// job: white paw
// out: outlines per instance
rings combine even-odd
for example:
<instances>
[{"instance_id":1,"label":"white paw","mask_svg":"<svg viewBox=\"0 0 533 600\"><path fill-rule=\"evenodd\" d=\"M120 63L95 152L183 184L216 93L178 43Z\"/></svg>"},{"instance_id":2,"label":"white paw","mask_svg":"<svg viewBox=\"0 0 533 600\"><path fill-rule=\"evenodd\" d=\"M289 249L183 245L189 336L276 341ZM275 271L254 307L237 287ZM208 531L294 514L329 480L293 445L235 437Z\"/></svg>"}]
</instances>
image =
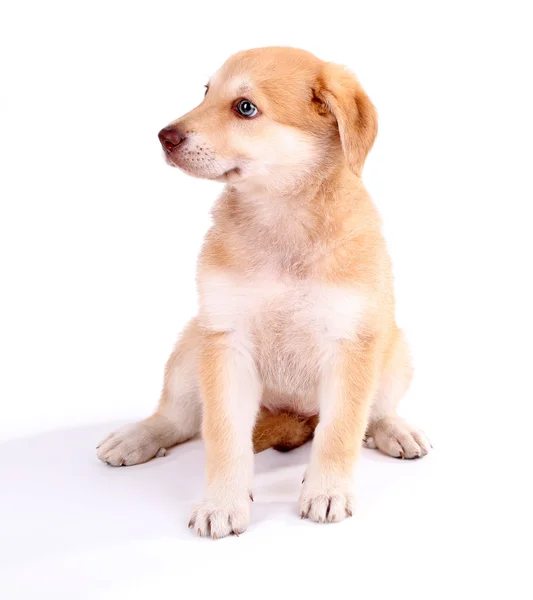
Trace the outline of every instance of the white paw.
<instances>
[{"instance_id":1,"label":"white paw","mask_svg":"<svg viewBox=\"0 0 533 600\"><path fill-rule=\"evenodd\" d=\"M338 522L343 520L348 516L352 516L353 506L353 497L346 484L335 484L333 481L328 484L317 484L313 485L311 481L306 478L300 497L298 505L301 518L309 518L319 523L332 522Z\"/></svg>"},{"instance_id":2,"label":"white paw","mask_svg":"<svg viewBox=\"0 0 533 600\"><path fill-rule=\"evenodd\" d=\"M145 462L156 456L164 456L166 453L166 449L160 448L158 442L154 438L152 434L141 421L140 423L130 424L123 427L117 431L110 434L101 442L97 448L97 455L99 459L113 466L129 466Z\"/></svg>"},{"instance_id":3,"label":"white paw","mask_svg":"<svg viewBox=\"0 0 533 600\"><path fill-rule=\"evenodd\" d=\"M417 458L427 455L432 446L424 432L410 425L399 417L384 418L370 425L364 444L368 448L377 448L383 452L393 457L409 459Z\"/></svg>"},{"instance_id":4,"label":"white paw","mask_svg":"<svg viewBox=\"0 0 533 600\"><path fill-rule=\"evenodd\" d=\"M189 522L189 528L193 528L198 536L209 537L213 539L218 539L231 534L239 535L247 529L250 517L250 501L251 497L247 494L243 497L229 496L226 498L209 498L196 506Z\"/></svg>"}]
</instances>

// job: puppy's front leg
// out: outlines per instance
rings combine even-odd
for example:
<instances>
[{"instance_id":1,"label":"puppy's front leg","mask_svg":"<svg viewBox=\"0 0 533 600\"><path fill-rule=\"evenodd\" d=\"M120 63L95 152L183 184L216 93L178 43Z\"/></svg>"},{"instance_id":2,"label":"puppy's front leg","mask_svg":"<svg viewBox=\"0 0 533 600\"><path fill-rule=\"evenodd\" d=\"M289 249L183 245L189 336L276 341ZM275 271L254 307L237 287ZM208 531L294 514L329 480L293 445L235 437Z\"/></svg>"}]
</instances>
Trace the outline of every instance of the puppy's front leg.
<instances>
[{"instance_id":1,"label":"puppy's front leg","mask_svg":"<svg viewBox=\"0 0 533 600\"><path fill-rule=\"evenodd\" d=\"M359 453L366 427L373 395L377 380L377 356L375 339L371 337L352 342L344 341L337 343L322 371L319 388L320 420L315 432L310 461L299 502L299 510L302 518L308 517L318 522L330 522L343 520L347 514L352 515L352 496L351 492L353 468Z\"/></svg>"},{"instance_id":2,"label":"puppy's front leg","mask_svg":"<svg viewBox=\"0 0 533 600\"><path fill-rule=\"evenodd\" d=\"M253 451L252 436L261 396L261 388L256 366L250 352L235 333L209 333L203 338L199 359L201 388L203 397L203 435L205 443L207 464L206 470L207 482L206 499L194 510L189 526L194 528L198 535L210 536L214 539L233 533L239 534L245 530L249 522L251 487L253 472Z\"/></svg>"}]
</instances>

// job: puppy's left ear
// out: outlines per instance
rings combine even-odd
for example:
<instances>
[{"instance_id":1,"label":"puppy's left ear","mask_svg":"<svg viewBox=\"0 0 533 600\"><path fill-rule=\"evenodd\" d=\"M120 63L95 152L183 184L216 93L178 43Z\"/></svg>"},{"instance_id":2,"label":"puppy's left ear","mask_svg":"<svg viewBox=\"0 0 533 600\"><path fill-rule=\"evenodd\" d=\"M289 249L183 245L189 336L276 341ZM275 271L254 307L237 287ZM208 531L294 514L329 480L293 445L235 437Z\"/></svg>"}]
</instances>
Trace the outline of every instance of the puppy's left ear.
<instances>
[{"instance_id":1,"label":"puppy's left ear","mask_svg":"<svg viewBox=\"0 0 533 600\"><path fill-rule=\"evenodd\" d=\"M331 63L326 63L320 73L315 91L316 96L321 100L336 119L344 154L347 162L351 169L356 175L360 176L367 156L372 147L377 134L377 111L357 80L348 70L341 66Z\"/></svg>"}]
</instances>

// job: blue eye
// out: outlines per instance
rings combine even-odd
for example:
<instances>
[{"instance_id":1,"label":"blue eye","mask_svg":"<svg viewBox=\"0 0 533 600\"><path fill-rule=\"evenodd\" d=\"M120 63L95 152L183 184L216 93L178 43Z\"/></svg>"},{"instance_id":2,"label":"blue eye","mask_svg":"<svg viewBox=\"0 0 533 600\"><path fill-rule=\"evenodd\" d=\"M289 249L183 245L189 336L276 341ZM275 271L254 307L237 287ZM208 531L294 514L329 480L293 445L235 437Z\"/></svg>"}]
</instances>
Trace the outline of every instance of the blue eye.
<instances>
[{"instance_id":1,"label":"blue eye","mask_svg":"<svg viewBox=\"0 0 533 600\"><path fill-rule=\"evenodd\" d=\"M258 114L258 110L256 106L249 101L244 99L238 102L235 106L235 110L243 117L250 118L254 117Z\"/></svg>"}]
</instances>

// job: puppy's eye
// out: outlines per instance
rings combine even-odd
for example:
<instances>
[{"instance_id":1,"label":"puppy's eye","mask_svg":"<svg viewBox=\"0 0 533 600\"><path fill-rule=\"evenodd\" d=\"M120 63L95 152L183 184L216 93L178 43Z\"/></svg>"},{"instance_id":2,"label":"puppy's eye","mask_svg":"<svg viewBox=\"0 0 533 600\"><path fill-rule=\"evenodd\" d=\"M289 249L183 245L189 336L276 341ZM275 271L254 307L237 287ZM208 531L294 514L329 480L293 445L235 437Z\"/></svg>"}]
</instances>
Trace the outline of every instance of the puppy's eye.
<instances>
[{"instance_id":1,"label":"puppy's eye","mask_svg":"<svg viewBox=\"0 0 533 600\"><path fill-rule=\"evenodd\" d=\"M209 88L209 86L207 84L203 87L205 87L205 91L204 96L204 98L206 94L207 95Z\"/></svg>"},{"instance_id":2,"label":"puppy's eye","mask_svg":"<svg viewBox=\"0 0 533 600\"><path fill-rule=\"evenodd\" d=\"M258 110L256 106L246 99L242 99L236 103L235 108L236 112L243 117L250 118L254 117L258 114Z\"/></svg>"}]
</instances>

